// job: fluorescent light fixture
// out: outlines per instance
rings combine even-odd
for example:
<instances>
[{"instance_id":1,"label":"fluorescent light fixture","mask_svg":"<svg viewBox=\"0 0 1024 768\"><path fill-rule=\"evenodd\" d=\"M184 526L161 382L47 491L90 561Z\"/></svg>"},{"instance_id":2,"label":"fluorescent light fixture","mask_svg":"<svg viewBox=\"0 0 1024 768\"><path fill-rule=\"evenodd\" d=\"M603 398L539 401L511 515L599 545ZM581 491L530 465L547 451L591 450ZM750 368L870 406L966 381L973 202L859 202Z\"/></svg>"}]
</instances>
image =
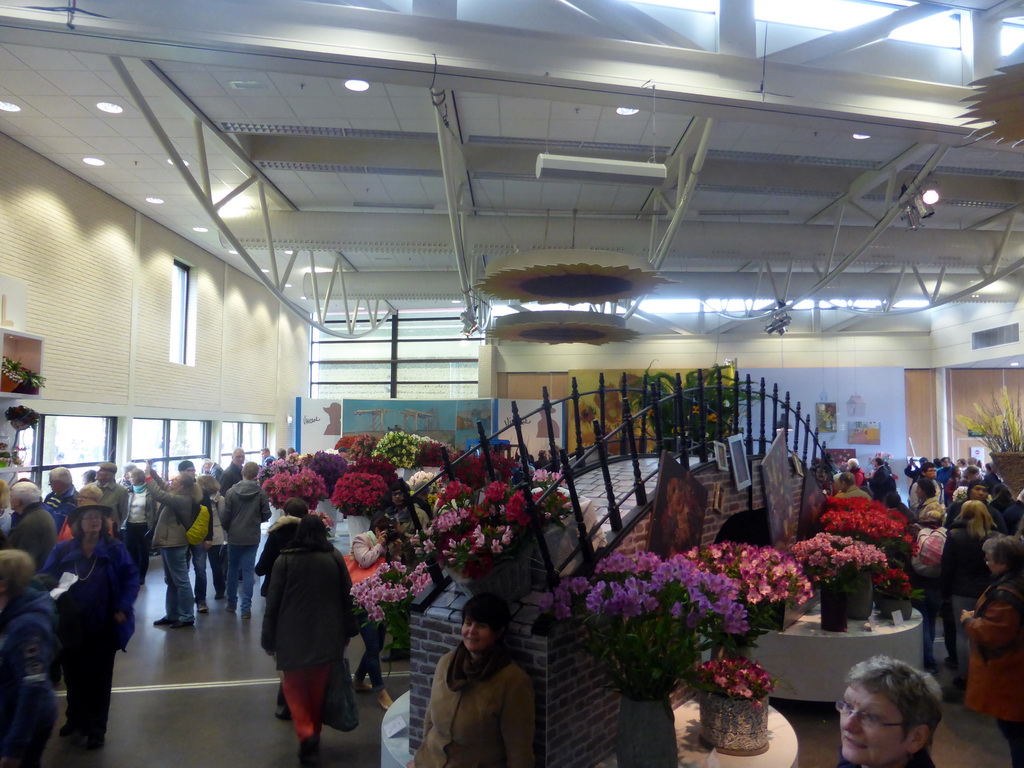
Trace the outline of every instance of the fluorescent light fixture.
<instances>
[{"instance_id":1,"label":"fluorescent light fixture","mask_svg":"<svg viewBox=\"0 0 1024 768\"><path fill-rule=\"evenodd\" d=\"M541 153L537 155L536 170L536 178L547 181L556 180L648 186L660 186L667 178L667 170L664 164L559 155Z\"/></svg>"},{"instance_id":2,"label":"fluorescent light fixture","mask_svg":"<svg viewBox=\"0 0 1024 768\"><path fill-rule=\"evenodd\" d=\"M451 300L451 303L454 304L461 304L462 302L462 301L457 299L455 300Z\"/></svg>"},{"instance_id":3,"label":"fluorescent light fixture","mask_svg":"<svg viewBox=\"0 0 1024 768\"><path fill-rule=\"evenodd\" d=\"M152 204L163 204L164 200L158 197L146 197L145 200Z\"/></svg>"},{"instance_id":4,"label":"fluorescent light fixture","mask_svg":"<svg viewBox=\"0 0 1024 768\"><path fill-rule=\"evenodd\" d=\"M356 92L363 92L368 90L370 86L368 82L360 79L350 79L345 81L345 87L349 90Z\"/></svg>"},{"instance_id":5,"label":"fluorescent light fixture","mask_svg":"<svg viewBox=\"0 0 1024 768\"><path fill-rule=\"evenodd\" d=\"M83 162L88 165L96 167L104 166L106 162L101 159L93 157L83 157Z\"/></svg>"},{"instance_id":6,"label":"fluorescent light fixture","mask_svg":"<svg viewBox=\"0 0 1024 768\"><path fill-rule=\"evenodd\" d=\"M232 255L238 255L238 254L237 250L231 249L227 251L229 252L228 253Z\"/></svg>"},{"instance_id":7,"label":"fluorescent light fixture","mask_svg":"<svg viewBox=\"0 0 1024 768\"><path fill-rule=\"evenodd\" d=\"M207 227L197 226L192 228L193 231L199 233L206 233L210 231Z\"/></svg>"},{"instance_id":8,"label":"fluorescent light fixture","mask_svg":"<svg viewBox=\"0 0 1024 768\"><path fill-rule=\"evenodd\" d=\"M623 116L629 116L637 114L640 110L636 108L624 107L619 107L615 110L617 114Z\"/></svg>"},{"instance_id":9,"label":"fluorescent light fixture","mask_svg":"<svg viewBox=\"0 0 1024 768\"><path fill-rule=\"evenodd\" d=\"M96 106L98 110L111 114L120 114L124 111L123 107L118 104L110 102L98 102Z\"/></svg>"},{"instance_id":10,"label":"fluorescent light fixture","mask_svg":"<svg viewBox=\"0 0 1024 768\"><path fill-rule=\"evenodd\" d=\"M268 269L264 269L266 268L260 270L264 273L268 273L271 271Z\"/></svg>"},{"instance_id":11,"label":"fluorescent light fixture","mask_svg":"<svg viewBox=\"0 0 1024 768\"><path fill-rule=\"evenodd\" d=\"M290 284L285 284L284 288L290 288L293 286Z\"/></svg>"},{"instance_id":12,"label":"fluorescent light fixture","mask_svg":"<svg viewBox=\"0 0 1024 768\"><path fill-rule=\"evenodd\" d=\"M929 306L930 304L929 300L919 299L905 299L894 303L893 308L898 309L902 309L923 308Z\"/></svg>"},{"instance_id":13,"label":"fluorescent light fixture","mask_svg":"<svg viewBox=\"0 0 1024 768\"><path fill-rule=\"evenodd\" d=\"M927 205L934 205L939 201L940 197L938 190L934 189L927 189L922 195L922 201Z\"/></svg>"},{"instance_id":14,"label":"fluorescent light fixture","mask_svg":"<svg viewBox=\"0 0 1024 768\"><path fill-rule=\"evenodd\" d=\"M10 112L17 112L21 111L21 107L15 103L4 101L0 101L0 110Z\"/></svg>"},{"instance_id":15,"label":"fluorescent light fixture","mask_svg":"<svg viewBox=\"0 0 1024 768\"><path fill-rule=\"evenodd\" d=\"M871 138L871 134L857 133L853 133L852 138L856 140L866 140Z\"/></svg>"},{"instance_id":16,"label":"fluorescent light fixture","mask_svg":"<svg viewBox=\"0 0 1024 768\"><path fill-rule=\"evenodd\" d=\"M1011 362L1010 365L1012 367L1017 367L1021 364L1019 362L1015 361L1013 362Z\"/></svg>"}]
</instances>

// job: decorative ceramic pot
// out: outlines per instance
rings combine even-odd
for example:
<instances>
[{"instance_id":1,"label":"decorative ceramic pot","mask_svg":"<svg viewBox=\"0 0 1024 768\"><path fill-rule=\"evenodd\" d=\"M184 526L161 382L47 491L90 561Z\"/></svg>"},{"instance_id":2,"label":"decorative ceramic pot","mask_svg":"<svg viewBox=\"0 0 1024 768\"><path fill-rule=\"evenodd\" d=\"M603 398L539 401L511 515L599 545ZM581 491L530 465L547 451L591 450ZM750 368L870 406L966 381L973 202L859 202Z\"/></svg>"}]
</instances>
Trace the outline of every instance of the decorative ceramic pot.
<instances>
[{"instance_id":1,"label":"decorative ceramic pot","mask_svg":"<svg viewBox=\"0 0 1024 768\"><path fill-rule=\"evenodd\" d=\"M345 518L348 528L349 535L354 538L357 535L368 532L370 525L370 519L365 516L346 516Z\"/></svg>"},{"instance_id":2,"label":"decorative ceramic pot","mask_svg":"<svg viewBox=\"0 0 1024 768\"><path fill-rule=\"evenodd\" d=\"M509 602L517 600L529 593L532 589L531 580L531 563L534 547L528 546L523 548L515 558L501 561L486 575L479 577L467 577L460 571L451 567L447 569L452 578L463 592L470 595L489 593L495 594Z\"/></svg>"},{"instance_id":3,"label":"decorative ceramic pot","mask_svg":"<svg viewBox=\"0 0 1024 768\"><path fill-rule=\"evenodd\" d=\"M847 594L840 592L822 589L820 606L821 622L822 630L834 632L847 632Z\"/></svg>"},{"instance_id":4,"label":"decorative ceramic pot","mask_svg":"<svg viewBox=\"0 0 1024 768\"><path fill-rule=\"evenodd\" d=\"M732 698L715 693L701 692L699 701L700 709L701 739L722 754L743 756L758 755L768 751L768 731L767 724L768 714L767 697L759 700Z\"/></svg>"},{"instance_id":5,"label":"decorative ceramic pot","mask_svg":"<svg viewBox=\"0 0 1024 768\"><path fill-rule=\"evenodd\" d=\"M856 589L847 596L846 607L847 617L859 621L866 621L873 611L873 589L871 573L866 570L859 573Z\"/></svg>"},{"instance_id":6,"label":"decorative ceramic pot","mask_svg":"<svg viewBox=\"0 0 1024 768\"><path fill-rule=\"evenodd\" d=\"M621 768L676 768L679 761L674 716L668 699L652 701L636 701L621 696L616 747L617 765Z\"/></svg>"},{"instance_id":7,"label":"decorative ceramic pot","mask_svg":"<svg viewBox=\"0 0 1024 768\"><path fill-rule=\"evenodd\" d=\"M1015 495L1024 489L1024 453L1014 452L992 452L991 458L999 475Z\"/></svg>"},{"instance_id":8,"label":"decorative ceramic pot","mask_svg":"<svg viewBox=\"0 0 1024 768\"><path fill-rule=\"evenodd\" d=\"M894 614L899 613L905 621L911 618L913 610L910 599L899 599L890 597L883 595L876 595L875 601L881 618L887 620L892 620Z\"/></svg>"}]
</instances>

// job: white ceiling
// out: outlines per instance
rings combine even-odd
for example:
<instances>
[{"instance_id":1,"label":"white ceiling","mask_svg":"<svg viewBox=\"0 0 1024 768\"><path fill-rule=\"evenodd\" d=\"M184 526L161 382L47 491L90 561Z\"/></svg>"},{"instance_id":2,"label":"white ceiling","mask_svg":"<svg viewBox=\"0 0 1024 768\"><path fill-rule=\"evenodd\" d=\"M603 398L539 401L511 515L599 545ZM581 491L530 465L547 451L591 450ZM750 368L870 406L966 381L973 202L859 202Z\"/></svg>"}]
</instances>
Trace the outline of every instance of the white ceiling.
<instances>
[{"instance_id":1,"label":"white ceiling","mask_svg":"<svg viewBox=\"0 0 1024 768\"><path fill-rule=\"evenodd\" d=\"M614 247L648 256L655 190L643 187L536 181L532 163L538 152L667 161L697 118L715 117L708 157L665 269L757 272L765 260L776 273L822 269L835 217L807 224L862 176L921 144L919 155L895 173L896 193L938 146L948 148L931 180L944 194L927 230L966 230L1024 200L1024 153L976 139L958 116L973 73L964 53L881 40L846 51L838 38L834 55L797 66L758 59L756 38L748 55L655 44L653 38L708 41L708 16L624 3L609 17L615 3L534 1L501 18L502 3L442 2L426 15L416 2L331 3L210 0L160 4L97 0L83 7L111 18L76 17L74 33L62 26L63 15L29 10L27 3L0 5L0 99L22 106L18 113L0 112L0 131L236 266L245 268L179 174L107 55L121 56L167 135L198 176L194 115L197 111L243 151L294 210L338 214L323 226L338 233L315 257L329 267L338 249L357 272L425 270L454 272L455 266L430 82L446 93L444 111L467 173L455 175L469 256L478 271L483 257L525 246L599 245L610 226L623 234ZM936 238L920 239L906 259L870 256L850 269L895 275L910 262L930 287L943 266L949 273L978 274ZM251 172L207 133L206 148L214 200L245 181ZM854 243L885 213L886 184L883 176L843 216ZM812 230L821 244L794 254L769 224ZM712 261L687 249L688 233L713 232L721 246ZM1020 2L950 4L977 10L971 20L979 28L988 8L1008 16ZM821 34L772 27L773 51ZM979 260L986 263L999 223L977 234ZM915 238L897 221L878 243ZM1004 263L1024 256L1024 238L1013 236ZM356 94L343 85L353 75L369 80L370 90ZM428 306L431 300L382 296L396 306ZM908 273L898 296L921 296L914 277ZM269 252L243 239L260 266L269 266ZM111 116L96 109L99 101L116 102L125 112ZM241 195L241 214L256 204L254 186ZM301 280L284 294L303 307ZM617 115L619 103L640 109L634 116ZM677 194L674 177L662 192L670 202ZM101 169L82 164L84 156L104 159ZM854 130L872 134L868 141L853 140ZM509 27L539 27L528 36ZM931 80L892 75L928 73ZM272 208L287 208L272 195Z\"/></svg>"}]
</instances>

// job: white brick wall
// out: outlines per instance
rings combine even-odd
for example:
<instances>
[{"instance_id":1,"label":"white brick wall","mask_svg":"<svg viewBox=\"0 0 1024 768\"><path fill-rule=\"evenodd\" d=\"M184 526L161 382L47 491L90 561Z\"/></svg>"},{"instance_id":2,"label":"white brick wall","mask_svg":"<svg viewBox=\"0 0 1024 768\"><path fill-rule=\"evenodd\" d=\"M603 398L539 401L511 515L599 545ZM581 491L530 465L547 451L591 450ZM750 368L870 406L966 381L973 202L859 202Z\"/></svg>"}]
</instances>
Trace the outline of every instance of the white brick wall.
<instances>
[{"instance_id":1,"label":"white brick wall","mask_svg":"<svg viewBox=\"0 0 1024 768\"><path fill-rule=\"evenodd\" d=\"M0 227L6 235L0 273L28 282L27 331L45 337L44 374L48 379L43 398L33 405L43 413L198 418L202 419L262 421L272 424L272 447L290 442L285 416L293 410L294 397L307 393L309 333L305 324L281 308L277 300L257 281L7 137L0 134ZM190 265L195 309L195 367L169 363L169 308L174 258ZM122 428L118 456L125 457L127 429Z\"/></svg>"}]
</instances>

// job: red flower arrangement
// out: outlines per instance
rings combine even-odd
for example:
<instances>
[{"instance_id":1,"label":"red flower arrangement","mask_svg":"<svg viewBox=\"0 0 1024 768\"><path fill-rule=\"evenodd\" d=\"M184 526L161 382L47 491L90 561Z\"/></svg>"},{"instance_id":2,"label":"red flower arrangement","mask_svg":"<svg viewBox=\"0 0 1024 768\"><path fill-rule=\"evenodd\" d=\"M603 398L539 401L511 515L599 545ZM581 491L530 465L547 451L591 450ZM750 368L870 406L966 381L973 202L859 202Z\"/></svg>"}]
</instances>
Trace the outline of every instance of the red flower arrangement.
<instances>
[{"instance_id":1,"label":"red flower arrangement","mask_svg":"<svg viewBox=\"0 0 1024 768\"><path fill-rule=\"evenodd\" d=\"M890 552L902 552L912 555L916 549L915 537L909 532L907 520L897 512L887 509L881 502L860 498L852 498L844 499L832 497L827 500L824 512L818 521L823 531L853 538L876 546Z\"/></svg>"},{"instance_id":2,"label":"red flower arrangement","mask_svg":"<svg viewBox=\"0 0 1024 768\"><path fill-rule=\"evenodd\" d=\"M694 685L699 689L731 698L751 700L755 708L762 706L762 701L774 691L775 683L768 673L758 662L742 657L735 657L718 661L714 660L703 663L696 670Z\"/></svg>"},{"instance_id":3,"label":"red flower arrangement","mask_svg":"<svg viewBox=\"0 0 1024 768\"><path fill-rule=\"evenodd\" d=\"M350 464L348 472L352 472L376 475L382 479L387 487L396 482L398 478L397 473L393 464L385 459L367 456L358 460L354 464Z\"/></svg>"},{"instance_id":4,"label":"red flower arrangement","mask_svg":"<svg viewBox=\"0 0 1024 768\"><path fill-rule=\"evenodd\" d=\"M444 462L442 449L447 450L450 461L458 456L458 451L452 446L431 440L421 444L416 460L417 466L424 467L442 467Z\"/></svg>"},{"instance_id":5,"label":"red flower arrangement","mask_svg":"<svg viewBox=\"0 0 1024 768\"><path fill-rule=\"evenodd\" d=\"M310 469L302 469L293 473L282 472L274 475L262 482L262 487L275 507L282 508L289 499L296 497L303 499L311 510L316 507L320 499L326 498L327 490L321 477Z\"/></svg>"},{"instance_id":6,"label":"red flower arrangement","mask_svg":"<svg viewBox=\"0 0 1024 768\"><path fill-rule=\"evenodd\" d=\"M486 462L481 455L468 455L452 467L456 480L474 489L481 489L490 481L487 472ZM514 459L492 454L491 458L493 467L500 481L508 482L512 477L517 465Z\"/></svg>"},{"instance_id":7,"label":"red flower arrangement","mask_svg":"<svg viewBox=\"0 0 1024 768\"><path fill-rule=\"evenodd\" d=\"M909 577L906 572L898 568L886 568L873 577L874 588L878 594L900 600L923 598L923 590L913 590Z\"/></svg>"},{"instance_id":8,"label":"red flower arrangement","mask_svg":"<svg viewBox=\"0 0 1024 768\"><path fill-rule=\"evenodd\" d=\"M344 436L338 440L335 446L335 450L347 449L348 453L347 458L350 462L354 462L371 455L377 444L380 438L368 433L359 433L357 434Z\"/></svg>"},{"instance_id":9,"label":"red flower arrangement","mask_svg":"<svg viewBox=\"0 0 1024 768\"><path fill-rule=\"evenodd\" d=\"M388 485L379 475L350 470L338 479L331 497L331 503L340 511L347 516L371 516L373 512L380 508L388 492Z\"/></svg>"}]
</instances>

